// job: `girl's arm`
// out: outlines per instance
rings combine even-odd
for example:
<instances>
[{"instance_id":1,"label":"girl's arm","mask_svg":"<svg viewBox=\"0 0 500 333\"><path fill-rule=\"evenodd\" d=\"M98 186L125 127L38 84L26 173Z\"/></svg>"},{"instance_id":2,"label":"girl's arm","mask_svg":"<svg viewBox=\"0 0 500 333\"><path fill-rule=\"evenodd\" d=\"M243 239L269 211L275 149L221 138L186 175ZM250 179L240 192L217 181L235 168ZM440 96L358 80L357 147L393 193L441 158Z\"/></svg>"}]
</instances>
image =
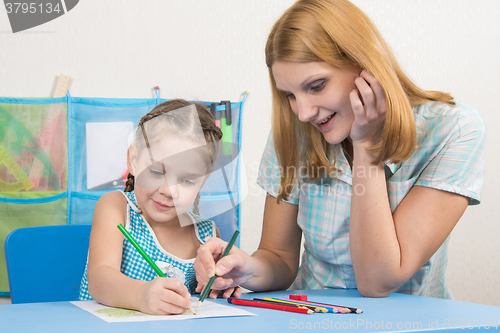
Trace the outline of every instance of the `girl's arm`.
<instances>
[{"instance_id":1,"label":"girl's arm","mask_svg":"<svg viewBox=\"0 0 500 333\"><path fill-rule=\"evenodd\" d=\"M364 296L381 297L386 296L395 290L405 282L425 264L447 238L467 207L469 199L460 195L426 187L414 186L402 201L393 215L390 210L383 163L378 165L375 172L372 165L373 155L365 150L377 142L377 132L385 115L385 98L382 88L372 75L364 71L355 82L364 102L361 102L356 91L351 94L351 102L355 116L351 137L353 141L353 176L350 221L350 250L358 289Z\"/></svg>"},{"instance_id":2,"label":"girl's arm","mask_svg":"<svg viewBox=\"0 0 500 333\"><path fill-rule=\"evenodd\" d=\"M286 289L292 284L298 271L301 237L301 231L297 224L298 206L284 202L277 203L275 198L268 195L265 202L264 218L261 241L258 249L251 257L234 246L228 256L221 259L215 265L214 258L223 252L227 243L219 239L211 239L199 249L195 264L198 282L205 285L214 273L218 276L211 287L218 290L225 289L239 285L251 290L258 291Z\"/></svg>"},{"instance_id":3,"label":"girl's arm","mask_svg":"<svg viewBox=\"0 0 500 333\"><path fill-rule=\"evenodd\" d=\"M87 273L89 293L94 300L106 305L139 310L146 313L160 314L183 313L191 304L190 295L186 287L178 279L158 278L149 282L129 278L120 272L122 256L123 236L117 227L119 223L124 224L126 219L126 200L122 194L116 191L104 194L99 200L95 207L89 246L89 256Z\"/></svg>"}]
</instances>

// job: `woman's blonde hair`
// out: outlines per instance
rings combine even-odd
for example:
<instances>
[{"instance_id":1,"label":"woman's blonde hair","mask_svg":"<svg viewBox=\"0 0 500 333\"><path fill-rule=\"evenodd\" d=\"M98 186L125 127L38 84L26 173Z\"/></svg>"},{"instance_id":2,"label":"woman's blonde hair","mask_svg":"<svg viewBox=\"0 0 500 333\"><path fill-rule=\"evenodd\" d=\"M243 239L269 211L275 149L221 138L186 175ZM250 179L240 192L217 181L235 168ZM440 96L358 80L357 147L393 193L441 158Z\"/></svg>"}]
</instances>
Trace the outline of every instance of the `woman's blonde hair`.
<instances>
[{"instance_id":1,"label":"woman's blonde hair","mask_svg":"<svg viewBox=\"0 0 500 333\"><path fill-rule=\"evenodd\" d=\"M269 71L273 100L273 112L272 125L274 145L281 170L298 170L300 161L299 156L307 157L307 167L327 169L329 173L336 170L328 158L331 148L322 135L311 123L301 123L292 112L285 93L277 90L272 71L272 64L277 61L300 62L323 61L340 68L352 66L367 70L373 74L384 89L387 102L386 118L381 142L370 150L375 156L374 164L385 162L397 163L410 157L416 146L416 129L411 107L432 100L453 104L451 95L437 91L425 91L416 86L405 74L398 64L391 50L371 20L357 7L348 0L299 0L287 10L275 24L270 32L265 49L266 61ZM286 172L281 175L281 189L288 188L297 181L297 172ZM276 200L287 200L289 194L281 190ZM303 142L303 151L299 151L298 139Z\"/></svg>"}]
</instances>

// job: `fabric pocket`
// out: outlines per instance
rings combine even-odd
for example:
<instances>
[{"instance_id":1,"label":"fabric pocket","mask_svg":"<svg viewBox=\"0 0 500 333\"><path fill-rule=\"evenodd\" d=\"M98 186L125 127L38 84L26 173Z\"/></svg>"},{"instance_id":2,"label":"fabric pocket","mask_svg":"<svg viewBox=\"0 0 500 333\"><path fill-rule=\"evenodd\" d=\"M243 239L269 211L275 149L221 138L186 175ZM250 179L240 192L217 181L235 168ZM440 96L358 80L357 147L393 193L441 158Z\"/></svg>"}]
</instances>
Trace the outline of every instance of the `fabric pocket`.
<instances>
[{"instance_id":1,"label":"fabric pocket","mask_svg":"<svg viewBox=\"0 0 500 333\"><path fill-rule=\"evenodd\" d=\"M59 225L67 223L67 201L66 192L57 195L46 197L28 199L24 198L19 199L13 198L2 198L0 205L0 243L4 244L6 237L15 229L26 227L52 225ZM0 247L0 295L9 291L9 287L7 271L5 259L4 247ZM28 192L31 196L47 194L45 192ZM30 243L25 245L29 247Z\"/></svg>"}]
</instances>

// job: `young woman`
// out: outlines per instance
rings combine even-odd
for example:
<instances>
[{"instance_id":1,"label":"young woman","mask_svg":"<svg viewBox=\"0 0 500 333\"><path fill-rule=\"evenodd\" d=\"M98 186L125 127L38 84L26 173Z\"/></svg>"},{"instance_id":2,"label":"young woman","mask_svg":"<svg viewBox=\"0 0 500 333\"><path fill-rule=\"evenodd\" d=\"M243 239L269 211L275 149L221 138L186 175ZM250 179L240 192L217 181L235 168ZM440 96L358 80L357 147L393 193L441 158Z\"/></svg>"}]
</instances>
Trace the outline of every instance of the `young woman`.
<instances>
[{"instance_id":1,"label":"young woman","mask_svg":"<svg viewBox=\"0 0 500 333\"><path fill-rule=\"evenodd\" d=\"M423 90L415 85L403 72L375 26L363 12L347 0L299 0L275 23L266 44L266 62L269 70L273 95L272 133L262 159L258 182L267 193L261 244L252 257L237 249L215 264L212 256L224 249L225 243L215 239L200 247L195 265L198 281L203 285L214 273L219 275L212 287L222 289L238 285L256 291L280 289L350 288L357 288L364 296L383 297L395 291L412 294L445 298L451 297L444 278L446 265L448 236L469 204L478 204L484 183L484 148L485 130L482 118L475 110L455 100L447 93ZM299 255L302 234L305 248L299 269Z\"/></svg>"}]
</instances>

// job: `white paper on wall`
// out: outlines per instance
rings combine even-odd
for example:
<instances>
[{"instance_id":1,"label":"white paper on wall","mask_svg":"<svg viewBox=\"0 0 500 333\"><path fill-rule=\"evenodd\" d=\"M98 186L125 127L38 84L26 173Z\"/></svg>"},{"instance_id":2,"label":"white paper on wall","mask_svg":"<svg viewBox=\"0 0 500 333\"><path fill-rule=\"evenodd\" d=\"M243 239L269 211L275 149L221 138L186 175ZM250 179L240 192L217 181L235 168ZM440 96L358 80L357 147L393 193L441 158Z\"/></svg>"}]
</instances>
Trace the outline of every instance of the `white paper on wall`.
<instances>
[{"instance_id":1,"label":"white paper on wall","mask_svg":"<svg viewBox=\"0 0 500 333\"><path fill-rule=\"evenodd\" d=\"M103 187L113 187L113 181L120 180L127 169L127 157L128 139L130 134L133 130L133 122L104 122L94 123L90 122L86 124L86 142L87 164L87 189L97 189Z\"/></svg>"}]
</instances>

